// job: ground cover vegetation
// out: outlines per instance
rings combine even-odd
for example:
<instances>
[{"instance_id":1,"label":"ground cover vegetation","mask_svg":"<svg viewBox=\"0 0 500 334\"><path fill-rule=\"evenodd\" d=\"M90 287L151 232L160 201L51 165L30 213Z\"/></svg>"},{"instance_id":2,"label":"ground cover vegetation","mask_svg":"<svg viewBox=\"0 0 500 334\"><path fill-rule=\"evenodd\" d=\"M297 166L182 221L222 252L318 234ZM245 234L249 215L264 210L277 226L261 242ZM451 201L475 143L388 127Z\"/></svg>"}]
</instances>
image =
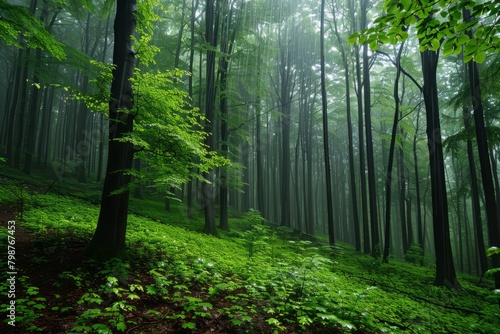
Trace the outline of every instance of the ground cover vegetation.
<instances>
[{"instance_id":1,"label":"ground cover vegetation","mask_svg":"<svg viewBox=\"0 0 500 334\"><path fill-rule=\"evenodd\" d=\"M264 220L256 210L231 215L231 231L222 233L217 238L201 233L202 214L187 224L185 204L175 204L169 214L155 201L134 199L129 219L128 258L124 260L114 259L101 264L82 257L81 252L92 236L99 207L84 198L39 193L29 189L22 190L18 183L12 182L0 191L2 223L2 247L6 247L6 219L17 218L18 292L22 297L17 300L17 332L128 333L203 333L207 331L225 333L290 333L294 332L317 333L379 333L493 333L498 326L499 316L498 304L491 291L491 277L485 277L481 282L477 276L460 275L462 289L456 290L433 286L432 258L424 256L417 250L408 254L407 261L393 261L386 263L367 255L358 254L348 245L328 246L326 241L270 224ZM2 272L1 294L7 293L8 283ZM8 329L4 320L1 327Z\"/></svg>"}]
</instances>

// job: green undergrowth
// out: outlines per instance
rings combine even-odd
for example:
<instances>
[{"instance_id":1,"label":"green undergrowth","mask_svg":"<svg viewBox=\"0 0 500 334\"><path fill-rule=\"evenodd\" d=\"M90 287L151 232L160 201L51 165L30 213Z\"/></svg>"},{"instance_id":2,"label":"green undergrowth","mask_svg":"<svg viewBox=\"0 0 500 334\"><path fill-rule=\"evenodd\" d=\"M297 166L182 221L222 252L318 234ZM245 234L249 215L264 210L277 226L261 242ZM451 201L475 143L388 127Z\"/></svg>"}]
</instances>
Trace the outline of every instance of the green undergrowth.
<instances>
[{"instance_id":1,"label":"green undergrowth","mask_svg":"<svg viewBox=\"0 0 500 334\"><path fill-rule=\"evenodd\" d=\"M101 333L202 332L222 326L221 332L260 333L286 333L291 332L334 333L362 331L372 333L495 333L500 325L498 302L491 298L492 282L487 278L479 285L476 277L460 276L461 290L450 290L433 286L433 269L395 260L387 264L368 256L357 254L348 246L329 247L313 240L300 240L292 230L270 227L255 210L230 218L231 231L221 233L219 238L201 234L202 218L198 212L190 221L182 204L174 203L171 212L164 212L164 203L145 200L132 203L127 233L128 243L128 261L113 260L101 266L86 260L68 270L51 273L50 285L40 281L26 268L19 268L18 289L24 293L18 300L18 325L28 331L47 330L47 319L61 318L68 333ZM16 226L30 233L34 250L30 259L32 265L50 263L52 256L61 261L74 245L84 245L90 238L96 226L99 207L85 200L49 194L23 193L23 218ZM0 189L0 202L16 202L18 191ZM5 295L9 285L2 276L0 294ZM2 249L6 249L7 229L2 227ZM71 298L61 293L66 289L71 291Z\"/></svg>"}]
</instances>

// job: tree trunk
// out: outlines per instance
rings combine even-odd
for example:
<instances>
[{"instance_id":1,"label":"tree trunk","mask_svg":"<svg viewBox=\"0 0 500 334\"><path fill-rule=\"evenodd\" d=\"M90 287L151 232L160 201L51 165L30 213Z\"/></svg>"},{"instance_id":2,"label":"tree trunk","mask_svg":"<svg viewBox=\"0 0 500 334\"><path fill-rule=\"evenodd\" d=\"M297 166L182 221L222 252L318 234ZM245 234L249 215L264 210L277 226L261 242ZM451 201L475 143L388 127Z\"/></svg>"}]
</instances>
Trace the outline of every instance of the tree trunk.
<instances>
[{"instance_id":1,"label":"tree trunk","mask_svg":"<svg viewBox=\"0 0 500 334\"><path fill-rule=\"evenodd\" d=\"M321 4L320 39L320 47L321 85L322 107L323 138L323 148L325 164L325 182L326 190L327 220L329 242L330 246L335 244L334 218L333 205L333 199L332 190L331 173L329 152L328 129L328 111L327 106L326 83L325 63L324 30L325 4L325 0L322 0Z\"/></svg>"},{"instance_id":2,"label":"tree trunk","mask_svg":"<svg viewBox=\"0 0 500 334\"><path fill-rule=\"evenodd\" d=\"M209 151L213 151L215 147L213 132L213 127L216 92L216 79L215 74L216 54L215 50L218 42L218 28L219 0L206 0L206 16L205 37L207 42L212 47L207 51L206 68L206 79L205 120L204 130L207 135L204 143ZM214 184L215 180L214 173L204 173L203 177L211 183L203 182L202 187L203 204L205 215L205 221L204 232L209 234L218 235L215 221L214 200Z\"/></svg>"},{"instance_id":3,"label":"tree trunk","mask_svg":"<svg viewBox=\"0 0 500 334\"><path fill-rule=\"evenodd\" d=\"M421 206L420 187L420 183L418 163L417 152L417 136L419 125L420 111L419 113L420 107L418 111L417 109L416 126L415 133L413 139L413 151L414 171L416 196L417 224L418 242L423 251L424 248L424 230L422 224Z\"/></svg>"},{"instance_id":4,"label":"tree trunk","mask_svg":"<svg viewBox=\"0 0 500 334\"><path fill-rule=\"evenodd\" d=\"M478 147L478 151L481 175L485 200L485 204L489 239L490 243L490 247L500 247L500 229L496 205L494 185L492 174L491 164L489 158L489 148L487 138L487 134L484 119L484 114L482 102L482 97L477 64L471 60L468 64L469 81L470 85L475 127L476 139ZM497 268L500 267L500 254L492 255L493 266ZM470 11L464 7L463 12L464 21L471 21ZM500 290L500 273L496 273L494 277L495 279L495 288ZM472 32L468 31L469 37L472 37Z\"/></svg>"},{"instance_id":5,"label":"tree trunk","mask_svg":"<svg viewBox=\"0 0 500 334\"><path fill-rule=\"evenodd\" d=\"M391 243L391 206L392 184L392 170L394 158L395 144L396 141L397 127L400 115L399 81L400 77L400 59L404 44L402 44L397 55L396 62L396 75L393 93L395 105L394 117L392 129L387 170L385 186L385 192L386 196L385 205L386 205L385 210L386 217L385 218L385 239L383 255L383 262L388 262Z\"/></svg>"},{"instance_id":6,"label":"tree trunk","mask_svg":"<svg viewBox=\"0 0 500 334\"><path fill-rule=\"evenodd\" d=\"M366 174L365 176L366 169L365 152L364 148L365 144L364 135L363 107L362 86L360 57L358 44L354 45L357 89L358 123L358 129L359 165L360 185L361 207L363 238L363 253L371 253L370 240L370 235L368 217L368 205L366 179ZM355 25L355 29L357 29L353 5L354 5L354 1L349 1L349 10L352 24Z\"/></svg>"},{"instance_id":7,"label":"tree trunk","mask_svg":"<svg viewBox=\"0 0 500 334\"><path fill-rule=\"evenodd\" d=\"M434 284L440 286L444 285L450 288L458 288L459 284L456 275L453 259L450 237L447 196L446 192L445 177L443 154L440 125L436 72L438 61L438 55L436 51L427 50L421 53L421 58L424 84L423 87L423 93L426 110L427 130L426 128L430 161L430 171L433 217L434 242L436 259L436 275Z\"/></svg>"},{"instance_id":8,"label":"tree trunk","mask_svg":"<svg viewBox=\"0 0 500 334\"><path fill-rule=\"evenodd\" d=\"M370 80L369 69L368 48L368 44L363 44L363 86L364 108L366 139L366 155L367 159L368 181L370 212L370 222L372 255L377 258L380 254L380 246L377 207L377 193L375 177L375 172L373 146L371 119L371 101ZM367 6L368 0L361 0L361 25L364 29L367 26L366 21Z\"/></svg>"},{"instance_id":9,"label":"tree trunk","mask_svg":"<svg viewBox=\"0 0 500 334\"><path fill-rule=\"evenodd\" d=\"M334 32L337 38L340 48L344 70L346 101L346 115L347 119L348 141L349 172L349 184L350 200L354 229L354 238L355 248L357 252L361 252L361 241L360 237L361 235L359 217L357 199L354 154L354 146L351 113L351 102L349 65L342 39L338 32L335 7L334 5L333 19L335 31Z\"/></svg>"},{"instance_id":10,"label":"tree trunk","mask_svg":"<svg viewBox=\"0 0 500 334\"><path fill-rule=\"evenodd\" d=\"M112 193L128 185L131 177L123 172L132 168L133 152L133 145L128 142L120 142L116 140L133 130L133 120L134 116L130 111L133 107L133 94L130 80L133 74L135 53L132 47L131 37L135 30L136 21L134 15L136 8L136 0L118 0L114 25L115 40L113 55L113 62L115 66L113 70L113 79L111 87L111 100L109 106L109 150L107 168L103 189L99 217L96 230L92 239L86 250L87 255L101 259L106 259L122 255L125 250L125 240L129 199L129 191L123 191L117 194Z\"/></svg>"}]
</instances>

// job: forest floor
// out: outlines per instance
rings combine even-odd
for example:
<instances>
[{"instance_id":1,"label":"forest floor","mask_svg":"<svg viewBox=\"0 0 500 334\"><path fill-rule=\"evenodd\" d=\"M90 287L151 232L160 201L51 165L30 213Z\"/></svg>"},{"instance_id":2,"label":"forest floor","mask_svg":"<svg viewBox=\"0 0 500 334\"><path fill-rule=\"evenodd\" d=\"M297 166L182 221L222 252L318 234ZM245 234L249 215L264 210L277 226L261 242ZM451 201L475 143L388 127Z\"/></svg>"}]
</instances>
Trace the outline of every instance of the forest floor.
<instances>
[{"instance_id":1,"label":"forest floor","mask_svg":"<svg viewBox=\"0 0 500 334\"><path fill-rule=\"evenodd\" d=\"M21 228L15 231L16 266L22 270L21 282L30 284L22 284L20 290L16 290L17 296L32 296L31 301L32 310L27 307L22 307L21 314L16 317L23 324L12 327L3 322L0 326L0 333L21 333L30 332L57 333L71 333L77 325L77 319L85 312L84 307L71 307L81 304L81 292L99 290L100 282L94 279L82 289L80 284L70 280L60 279L66 272L69 277L76 272L75 281L89 279L102 271L102 267L83 257L82 254L87 242L70 237L62 241L60 235L47 234L42 238ZM221 315L216 310L231 307L232 301L222 294L214 302L209 316L191 318L190 326L182 326L185 322L170 318L152 316L151 314L180 314L185 313L183 302L162 302L153 294L145 294L129 304L135 308L123 313L123 322L135 323L122 332L129 333L272 333L277 329L265 321L265 315L253 315L251 326L236 326L227 315ZM129 270L126 280L130 282L140 281L142 287L155 284L153 276L141 273L149 269L135 263ZM0 203L0 226L7 229L7 221L17 220L18 210L16 203ZM315 326L306 330L285 325L280 331L286 333L345 333L342 328ZM207 292L202 288L195 285L189 291L194 298L207 299ZM104 300L99 304L108 305L117 300L112 294L107 294L108 300ZM102 333L107 331L95 326L94 332ZM355 333L367 333L360 330ZM95 300L93 307L99 303ZM66 311L62 305L66 305ZM181 320L185 317L180 315ZM76 331L81 332L82 328Z\"/></svg>"},{"instance_id":2,"label":"forest floor","mask_svg":"<svg viewBox=\"0 0 500 334\"><path fill-rule=\"evenodd\" d=\"M0 189L0 247L7 249L7 222L15 219L16 285L16 327L8 325L9 318L1 317L0 333L312 333L496 333L500 327L500 311L491 280L459 274L462 290L450 290L432 286L433 268L410 264L392 259L388 265L368 256L356 254L347 244L331 249L316 239L285 229L270 226L253 211L248 214L233 212L230 232L224 232L217 238L201 234L202 218L186 219L182 204L174 204L171 212L164 212L164 203L152 200L132 200L128 228L129 251L127 260L97 264L81 255L93 232L99 207L87 199L26 191L21 195L4 187ZM2 269L0 289L2 309L6 309L9 285L5 277L7 270ZM2 251L1 267L7 269L6 252Z\"/></svg>"}]
</instances>

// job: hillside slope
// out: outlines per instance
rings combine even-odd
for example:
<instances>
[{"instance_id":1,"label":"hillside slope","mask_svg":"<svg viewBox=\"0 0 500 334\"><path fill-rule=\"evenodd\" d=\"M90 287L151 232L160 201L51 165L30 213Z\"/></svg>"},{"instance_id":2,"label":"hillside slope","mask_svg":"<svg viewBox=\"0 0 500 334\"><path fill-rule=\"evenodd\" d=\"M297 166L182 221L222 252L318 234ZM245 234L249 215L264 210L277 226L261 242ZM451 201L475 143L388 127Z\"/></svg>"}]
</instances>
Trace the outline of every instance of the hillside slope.
<instances>
[{"instance_id":1,"label":"hillside slope","mask_svg":"<svg viewBox=\"0 0 500 334\"><path fill-rule=\"evenodd\" d=\"M98 206L82 199L24 191L21 196L15 185L0 188L2 268L7 268L7 220L16 219L16 327L8 326L5 316L0 326L2 333L46 332L147 333L450 333L495 333L500 327L500 310L492 296L492 282L485 278L480 285L476 277L460 276L461 290L453 291L432 286L433 269L393 260L388 264L355 252L347 245L328 247L317 239L267 224L255 210L245 214L236 213L230 220L231 232L224 232L217 238L199 233L202 227L201 216L188 221L183 204L175 204L171 212L164 212L162 203L150 200L134 200L128 226L129 259L112 261L103 265L81 257L81 252L96 226ZM1 294L6 297L9 287L7 270L2 270ZM2 310L9 306L2 302ZM22 196L23 207L18 207Z\"/></svg>"}]
</instances>

